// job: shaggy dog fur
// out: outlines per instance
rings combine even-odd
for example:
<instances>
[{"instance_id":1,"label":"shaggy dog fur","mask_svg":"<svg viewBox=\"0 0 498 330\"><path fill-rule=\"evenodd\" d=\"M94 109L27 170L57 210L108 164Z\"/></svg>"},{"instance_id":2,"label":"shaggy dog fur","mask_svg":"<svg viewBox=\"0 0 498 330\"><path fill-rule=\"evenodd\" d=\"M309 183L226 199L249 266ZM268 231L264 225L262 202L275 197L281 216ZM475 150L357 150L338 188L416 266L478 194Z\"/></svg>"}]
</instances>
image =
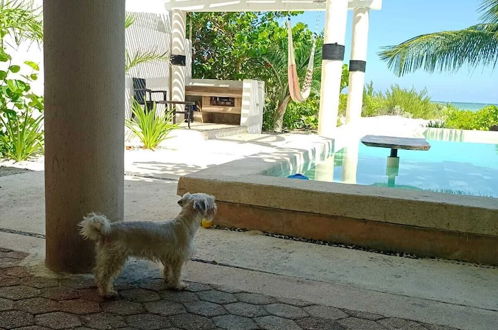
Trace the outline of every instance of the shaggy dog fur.
<instances>
[{"instance_id":1,"label":"shaggy dog fur","mask_svg":"<svg viewBox=\"0 0 498 330\"><path fill-rule=\"evenodd\" d=\"M116 295L113 286L113 281L120 272L127 258L131 256L162 262L164 269L164 277L169 289L183 290L186 286L181 280L181 270L184 263L191 258L193 251L193 238L198 229L203 218L213 219L216 209L215 198L210 195L199 193L194 194L186 193L178 202L182 209L175 219L163 222L117 222L111 223L105 216L92 213L85 217L80 224L81 230L81 235L85 238L96 241L96 265L94 270L96 282L100 295L107 297Z\"/></svg>"}]
</instances>

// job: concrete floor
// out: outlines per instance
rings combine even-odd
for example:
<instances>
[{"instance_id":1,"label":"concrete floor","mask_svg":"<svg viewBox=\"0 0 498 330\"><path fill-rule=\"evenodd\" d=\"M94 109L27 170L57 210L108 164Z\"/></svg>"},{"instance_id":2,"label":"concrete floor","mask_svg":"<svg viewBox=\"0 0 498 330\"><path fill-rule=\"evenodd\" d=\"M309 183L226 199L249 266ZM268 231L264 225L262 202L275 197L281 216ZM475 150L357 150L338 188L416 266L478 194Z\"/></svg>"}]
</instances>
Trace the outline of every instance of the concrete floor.
<instances>
[{"instance_id":1,"label":"concrete floor","mask_svg":"<svg viewBox=\"0 0 498 330\"><path fill-rule=\"evenodd\" d=\"M196 239L197 245L196 260L187 267L186 275L190 280L236 287L246 290L311 301L322 304L461 328L476 329L498 328L498 269L440 260L411 259L337 247L323 246L268 237L254 232L243 233L202 229ZM138 150L126 151L125 219L159 220L175 216L178 211L176 191L177 176L260 152L269 152L279 147L298 147L296 137L240 135L218 140L199 140L194 144L174 145L170 148L153 152ZM44 234L44 198L42 166L39 162L14 165L38 170L0 177L0 245L32 252L35 261L43 257L44 239L26 236L26 233ZM316 137L307 136L303 144L312 142ZM10 233L6 231L19 231L25 233Z\"/></svg>"}]
</instances>

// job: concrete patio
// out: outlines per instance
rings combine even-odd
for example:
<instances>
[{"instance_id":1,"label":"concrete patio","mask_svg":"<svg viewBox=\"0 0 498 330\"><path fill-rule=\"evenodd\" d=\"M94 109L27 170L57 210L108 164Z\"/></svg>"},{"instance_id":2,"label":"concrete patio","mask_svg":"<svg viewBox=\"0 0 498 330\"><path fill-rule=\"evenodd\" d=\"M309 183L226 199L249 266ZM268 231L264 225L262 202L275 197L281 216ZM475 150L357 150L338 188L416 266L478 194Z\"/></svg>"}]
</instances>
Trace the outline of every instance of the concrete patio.
<instances>
[{"instance_id":1,"label":"concrete patio","mask_svg":"<svg viewBox=\"0 0 498 330\"><path fill-rule=\"evenodd\" d=\"M44 208L43 161L16 164L4 163L0 180L0 247L4 248L0 257L2 276L1 305L6 311L0 328L10 328L16 325L13 320L23 319L29 312L28 322L51 327L52 318L65 317L72 320L69 327L82 325L99 328L138 326L153 329L154 320L166 320L160 327L173 325L193 329L201 326L178 321L186 318L199 321L207 327L249 328L288 329L296 328L317 329L437 328L441 326L469 329L491 329L498 325L498 272L497 268L440 260L407 258L334 246L327 246L270 237L256 231L240 232L213 229L201 230L196 240L197 250L193 261L187 266L185 277L194 283L191 290L199 288L208 293L171 294L158 286L159 268L153 264L135 261L130 262L121 280L123 287L120 300L113 304L134 305L133 317L102 314L108 303L94 302L95 298L72 297L68 303L56 298L49 301L57 305L54 310L65 312L65 304L90 304L92 309L82 315L58 313L42 310L20 312L30 302L13 301L12 292L28 290L34 294L20 299L38 299L45 289L36 288L26 289L20 286L23 276L37 277L51 276L42 265L44 256ZM242 134L213 140L199 139L191 143L171 140L165 149L155 151L127 150L125 156L125 220L145 219L155 221L175 216L178 211L176 191L179 176L253 154L328 142L322 138L311 135L255 135ZM265 306L245 301L241 292L248 292L268 302ZM36 279L50 286L67 287L64 280ZM102 319L102 325L85 320L94 314ZM86 278L85 293L92 294L94 285ZM136 295L127 292L141 286ZM164 304L164 308L154 309L153 304ZM178 312L168 312L172 303ZM141 294L146 294L146 301L139 301ZM104 323L118 319L116 325ZM18 262L25 268L15 268ZM183 300L187 296L195 301ZM77 276L68 281L77 281Z\"/></svg>"}]
</instances>

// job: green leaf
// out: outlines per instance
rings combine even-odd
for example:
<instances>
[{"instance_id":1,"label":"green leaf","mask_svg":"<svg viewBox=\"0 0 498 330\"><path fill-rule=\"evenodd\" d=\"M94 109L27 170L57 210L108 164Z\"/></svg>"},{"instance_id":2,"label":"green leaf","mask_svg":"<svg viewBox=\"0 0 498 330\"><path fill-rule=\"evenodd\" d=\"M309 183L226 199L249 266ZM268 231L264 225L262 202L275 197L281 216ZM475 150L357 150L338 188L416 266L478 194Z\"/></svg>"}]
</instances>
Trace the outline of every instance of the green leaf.
<instances>
[{"instance_id":1,"label":"green leaf","mask_svg":"<svg viewBox=\"0 0 498 330\"><path fill-rule=\"evenodd\" d=\"M7 72L2 70L0 70L0 80L4 80L7 76Z\"/></svg>"},{"instance_id":2,"label":"green leaf","mask_svg":"<svg viewBox=\"0 0 498 330\"><path fill-rule=\"evenodd\" d=\"M25 61L24 63L29 66L34 70L39 71L39 65L37 63L30 61Z\"/></svg>"},{"instance_id":3,"label":"green leaf","mask_svg":"<svg viewBox=\"0 0 498 330\"><path fill-rule=\"evenodd\" d=\"M7 85L9 90L13 93L16 93L18 89L18 86L16 80L10 79L8 80L6 80Z\"/></svg>"},{"instance_id":4,"label":"green leaf","mask_svg":"<svg viewBox=\"0 0 498 330\"><path fill-rule=\"evenodd\" d=\"M9 55L1 50L0 51L0 62L6 62L10 60L11 59L10 55Z\"/></svg>"},{"instance_id":5,"label":"green leaf","mask_svg":"<svg viewBox=\"0 0 498 330\"><path fill-rule=\"evenodd\" d=\"M31 74L29 77L33 80L37 80L38 79L38 75L36 74Z\"/></svg>"},{"instance_id":6,"label":"green leaf","mask_svg":"<svg viewBox=\"0 0 498 330\"><path fill-rule=\"evenodd\" d=\"M14 73L16 73L20 71L20 66L18 65L11 65L10 67L9 65L9 70Z\"/></svg>"}]
</instances>

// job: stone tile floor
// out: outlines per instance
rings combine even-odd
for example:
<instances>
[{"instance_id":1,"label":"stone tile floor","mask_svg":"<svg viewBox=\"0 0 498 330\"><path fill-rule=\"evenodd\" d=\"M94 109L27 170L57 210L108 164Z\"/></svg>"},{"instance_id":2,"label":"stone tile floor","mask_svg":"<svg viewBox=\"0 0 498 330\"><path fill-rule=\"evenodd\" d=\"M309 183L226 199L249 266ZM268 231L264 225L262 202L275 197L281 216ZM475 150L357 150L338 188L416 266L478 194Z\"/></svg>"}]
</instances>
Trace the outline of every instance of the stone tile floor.
<instances>
[{"instance_id":1,"label":"stone tile floor","mask_svg":"<svg viewBox=\"0 0 498 330\"><path fill-rule=\"evenodd\" d=\"M19 264L28 254L7 249L0 248L0 329L165 329L367 329L450 329L450 328L363 312L318 305L299 300L279 298L200 283L190 282L186 291L178 292L166 290L161 279L145 279L138 281L128 281L125 276L118 279L116 286L119 291L119 298L112 300L103 300L96 293L96 289L91 278L78 276L56 279L37 276Z\"/></svg>"}]
</instances>

